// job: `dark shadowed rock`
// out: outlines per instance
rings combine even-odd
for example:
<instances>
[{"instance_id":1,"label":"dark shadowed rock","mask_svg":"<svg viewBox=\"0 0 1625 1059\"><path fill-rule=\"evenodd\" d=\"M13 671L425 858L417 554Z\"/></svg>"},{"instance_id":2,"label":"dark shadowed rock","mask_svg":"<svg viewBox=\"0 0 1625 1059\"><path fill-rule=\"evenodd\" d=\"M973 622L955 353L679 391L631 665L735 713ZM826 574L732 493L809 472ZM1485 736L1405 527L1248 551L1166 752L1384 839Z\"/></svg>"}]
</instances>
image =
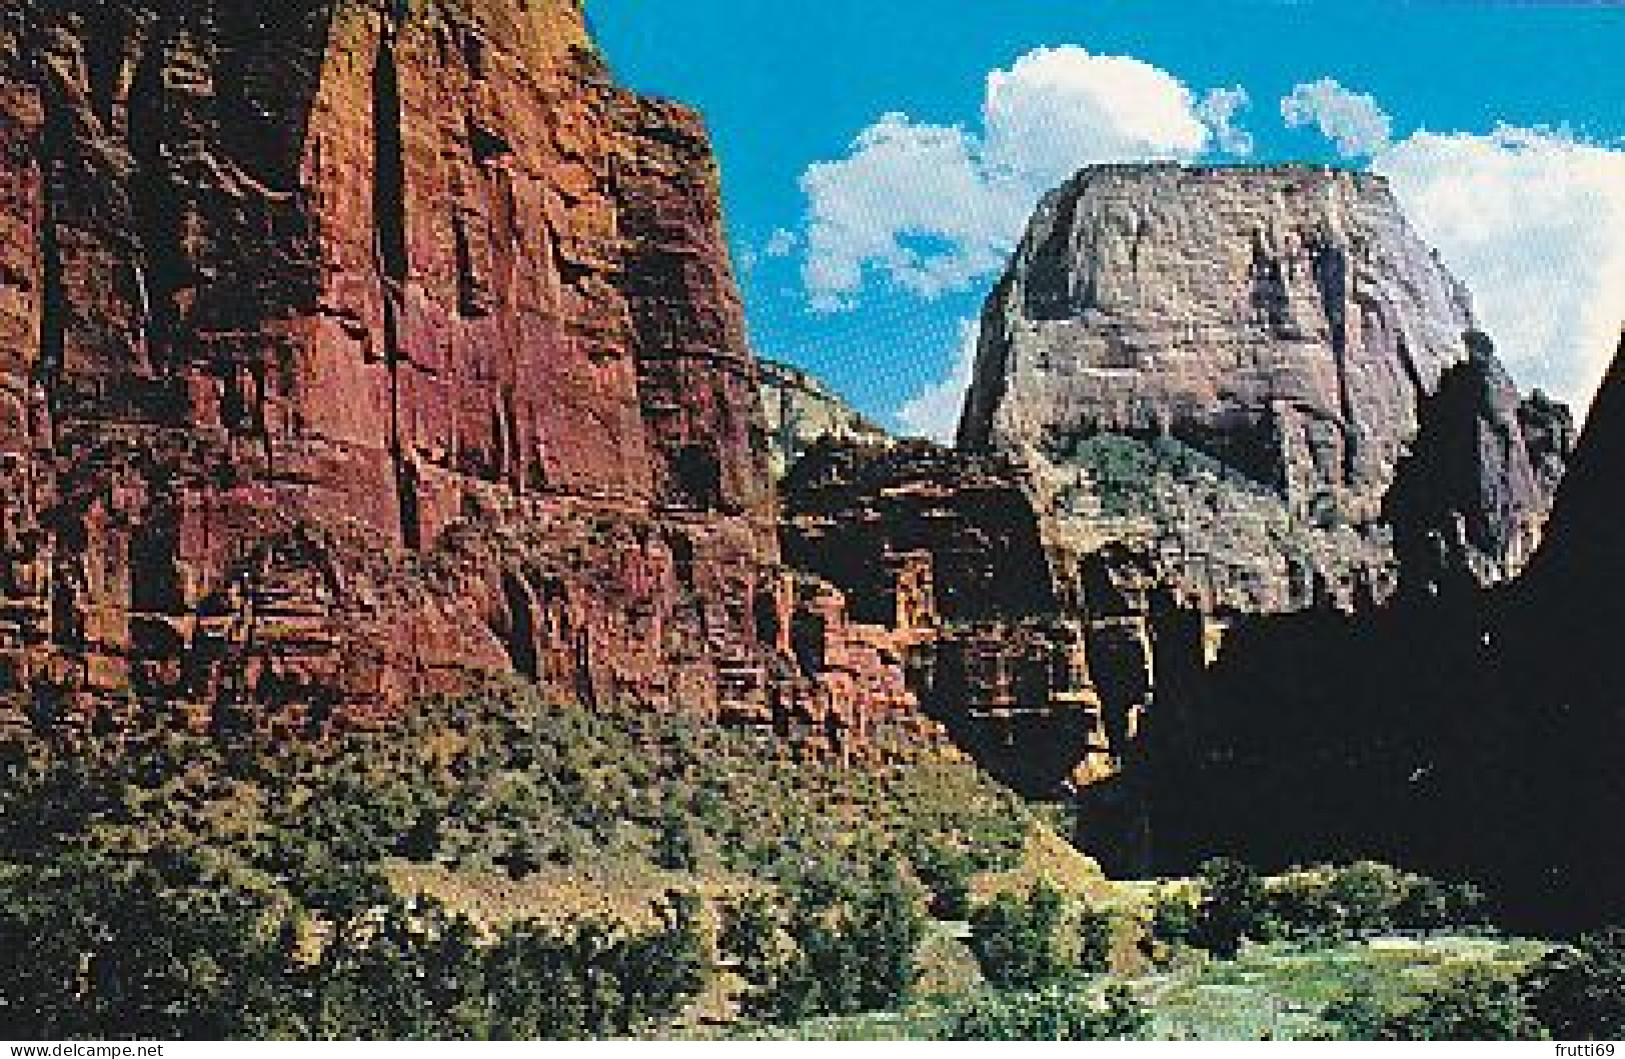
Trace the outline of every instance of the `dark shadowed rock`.
<instances>
[{"instance_id":1,"label":"dark shadowed rock","mask_svg":"<svg viewBox=\"0 0 1625 1059\"><path fill-rule=\"evenodd\" d=\"M1150 793L1159 870L1179 871L1214 853L1232 852L1264 865L1377 855L1445 874L1472 875L1491 889L1513 921L1542 930L1582 929L1616 922L1625 911L1625 861L1612 837L1625 806L1619 758L1625 739L1619 630L1625 627L1625 550L1617 533L1619 472L1625 467L1624 357L1613 365L1559 492L1543 541L1520 578L1488 591L1439 558L1458 548L1479 556L1514 519L1473 524L1462 510L1498 509L1478 497L1428 485L1438 460L1499 458L1509 451L1494 424L1520 412L1504 395L1497 415L1486 416L1501 388L1479 367L1467 365L1439 391L1452 427L1419 465L1413 500L1422 507L1423 524L1450 530L1420 534L1417 587L1376 610L1352 616L1321 612L1253 618L1231 630L1215 660L1197 679L1164 689L1150 742Z\"/></svg>"}]
</instances>

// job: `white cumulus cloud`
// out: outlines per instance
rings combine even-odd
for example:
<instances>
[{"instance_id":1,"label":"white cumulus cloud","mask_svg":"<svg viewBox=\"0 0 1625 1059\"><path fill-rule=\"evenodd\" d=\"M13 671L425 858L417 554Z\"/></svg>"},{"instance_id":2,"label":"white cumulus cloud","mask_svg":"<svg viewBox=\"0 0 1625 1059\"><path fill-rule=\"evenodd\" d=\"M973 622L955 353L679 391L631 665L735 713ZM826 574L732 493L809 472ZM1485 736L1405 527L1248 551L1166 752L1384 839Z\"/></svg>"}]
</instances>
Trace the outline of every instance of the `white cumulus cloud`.
<instances>
[{"instance_id":1,"label":"white cumulus cloud","mask_svg":"<svg viewBox=\"0 0 1625 1059\"><path fill-rule=\"evenodd\" d=\"M1289 127L1315 126L1336 145L1339 152L1345 158L1369 157L1390 145L1393 134L1393 120L1371 95L1351 91L1333 79L1324 78L1311 83L1299 84L1281 102L1281 115Z\"/></svg>"},{"instance_id":2,"label":"white cumulus cloud","mask_svg":"<svg viewBox=\"0 0 1625 1059\"><path fill-rule=\"evenodd\" d=\"M885 115L857 137L845 158L810 166L802 181L810 207L807 230L780 247L802 251L805 289L814 307L832 311L852 307L877 278L921 298L968 289L1002 269L1038 198L1084 165L1111 161L1193 160L1210 151L1247 157L1255 144L1237 119L1250 102L1243 87L1213 89L1200 99L1177 78L1144 62L1067 47L1034 51L990 75L979 125L932 125L896 113ZM1370 168L1386 176L1419 233L1472 290L1479 318L1520 385L1540 387L1584 412L1615 350L1625 314L1625 149L1589 143L1561 131L1505 127L1487 133L1418 131L1400 138L1380 101L1325 78L1298 85L1281 103L1282 119L1291 127L1314 126L1348 159L1369 159ZM962 325L947 377L922 389L897 412L910 433L946 440L953 438L974 363L977 326L972 320Z\"/></svg>"},{"instance_id":3,"label":"white cumulus cloud","mask_svg":"<svg viewBox=\"0 0 1625 1059\"><path fill-rule=\"evenodd\" d=\"M1614 353L1625 314L1625 151L1589 144L1564 133L1504 126L1488 134L1440 134L1421 130L1376 154L1372 168L1388 177L1403 207L1425 241L1438 248L1447 266L1468 284L1484 330L1494 338L1499 355L1522 387L1537 386L1566 401L1583 415Z\"/></svg>"},{"instance_id":4,"label":"white cumulus cloud","mask_svg":"<svg viewBox=\"0 0 1625 1059\"><path fill-rule=\"evenodd\" d=\"M897 418L907 434L949 444L954 442L966 395L972 381L978 347L979 325L978 320L965 320L961 326L958 349L950 373L939 381L926 386L899 409Z\"/></svg>"},{"instance_id":5,"label":"white cumulus cloud","mask_svg":"<svg viewBox=\"0 0 1625 1059\"><path fill-rule=\"evenodd\" d=\"M1214 135L1190 89L1166 72L1135 58L1096 55L1078 47L1040 48L989 74L979 127L933 125L892 112L859 134L845 158L811 165L801 180L809 205L802 278L813 307L827 312L852 307L874 274L925 298L962 289L1003 267L1039 197L1087 164L1116 161L1187 160L1200 156Z\"/></svg>"},{"instance_id":6,"label":"white cumulus cloud","mask_svg":"<svg viewBox=\"0 0 1625 1059\"><path fill-rule=\"evenodd\" d=\"M1234 87L1210 89L1197 111L1211 129L1218 149L1226 154L1244 158L1252 154L1255 146L1252 134L1237 123L1238 115L1250 105L1250 95L1243 87Z\"/></svg>"}]
</instances>

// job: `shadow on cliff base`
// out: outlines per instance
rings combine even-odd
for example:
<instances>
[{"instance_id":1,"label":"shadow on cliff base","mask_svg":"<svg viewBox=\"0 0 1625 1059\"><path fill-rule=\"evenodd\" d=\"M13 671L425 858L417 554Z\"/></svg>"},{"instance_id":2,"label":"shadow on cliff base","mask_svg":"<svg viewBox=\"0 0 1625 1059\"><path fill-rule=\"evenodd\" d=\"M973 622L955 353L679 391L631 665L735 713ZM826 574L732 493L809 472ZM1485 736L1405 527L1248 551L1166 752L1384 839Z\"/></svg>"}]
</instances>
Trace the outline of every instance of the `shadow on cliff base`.
<instances>
[{"instance_id":1,"label":"shadow on cliff base","mask_svg":"<svg viewBox=\"0 0 1625 1059\"><path fill-rule=\"evenodd\" d=\"M1208 856L1230 853L1266 868L1371 856L1448 877L1470 877L1487 887L1512 925L1564 932L1625 919L1625 853L1617 837L1625 806L1621 756L1625 749L1620 633L1625 627L1625 556L1619 542L1617 476L1625 467L1625 378L1616 359L1555 507L1544 544L1522 579L1492 594L1434 580L1379 613L1355 618L1318 612L1250 621L1237 629L1203 681L1180 690L1179 724L1156 729L1152 789L1156 871L1182 874Z\"/></svg>"}]
</instances>

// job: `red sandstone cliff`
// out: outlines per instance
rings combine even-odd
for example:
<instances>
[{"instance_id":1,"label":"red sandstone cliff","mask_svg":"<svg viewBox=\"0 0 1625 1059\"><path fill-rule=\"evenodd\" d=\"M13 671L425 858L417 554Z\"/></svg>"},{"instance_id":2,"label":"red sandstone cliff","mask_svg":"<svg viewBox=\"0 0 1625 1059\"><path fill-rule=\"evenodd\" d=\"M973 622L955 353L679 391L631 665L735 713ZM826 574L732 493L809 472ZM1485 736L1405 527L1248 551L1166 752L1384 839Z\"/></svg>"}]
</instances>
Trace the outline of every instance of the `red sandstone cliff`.
<instances>
[{"instance_id":1,"label":"red sandstone cliff","mask_svg":"<svg viewBox=\"0 0 1625 1059\"><path fill-rule=\"evenodd\" d=\"M0 21L0 669L14 722L77 726L107 712L112 701L186 712L192 724L249 724L294 730L374 720L481 670L518 669L590 702L623 699L761 719L860 710L786 667L793 591L779 572L755 372L722 234L714 160L696 114L616 88L588 39L579 0L275 0L57 2L9 4Z\"/></svg>"}]
</instances>

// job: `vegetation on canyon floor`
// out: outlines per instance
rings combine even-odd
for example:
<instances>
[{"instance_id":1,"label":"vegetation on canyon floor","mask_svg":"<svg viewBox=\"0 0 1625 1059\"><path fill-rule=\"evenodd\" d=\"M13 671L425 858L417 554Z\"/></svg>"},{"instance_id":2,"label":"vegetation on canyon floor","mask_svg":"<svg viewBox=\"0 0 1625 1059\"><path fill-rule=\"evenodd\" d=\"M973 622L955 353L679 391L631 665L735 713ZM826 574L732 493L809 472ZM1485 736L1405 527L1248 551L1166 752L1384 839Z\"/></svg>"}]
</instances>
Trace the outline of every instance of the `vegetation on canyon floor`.
<instances>
[{"instance_id":1,"label":"vegetation on canyon floor","mask_svg":"<svg viewBox=\"0 0 1625 1059\"><path fill-rule=\"evenodd\" d=\"M1501 939L1483 924L1479 893L1368 863L1264 879L1236 861L1212 861L1198 878L1157 887L1110 884L1053 833L1043 815L950 756L842 766L778 739L671 715L558 707L530 688L503 685L427 707L405 732L352 736L326 746L157 731L53 751L37 741L7 748L0 794L0 1023L9 1035L42 1037L551 1038L647 1035L1100 1039L1143 1036L1584 1037L1619 1033L1625 936L1600 936L1569 947Z\"/></svg>"}]
</instances>

